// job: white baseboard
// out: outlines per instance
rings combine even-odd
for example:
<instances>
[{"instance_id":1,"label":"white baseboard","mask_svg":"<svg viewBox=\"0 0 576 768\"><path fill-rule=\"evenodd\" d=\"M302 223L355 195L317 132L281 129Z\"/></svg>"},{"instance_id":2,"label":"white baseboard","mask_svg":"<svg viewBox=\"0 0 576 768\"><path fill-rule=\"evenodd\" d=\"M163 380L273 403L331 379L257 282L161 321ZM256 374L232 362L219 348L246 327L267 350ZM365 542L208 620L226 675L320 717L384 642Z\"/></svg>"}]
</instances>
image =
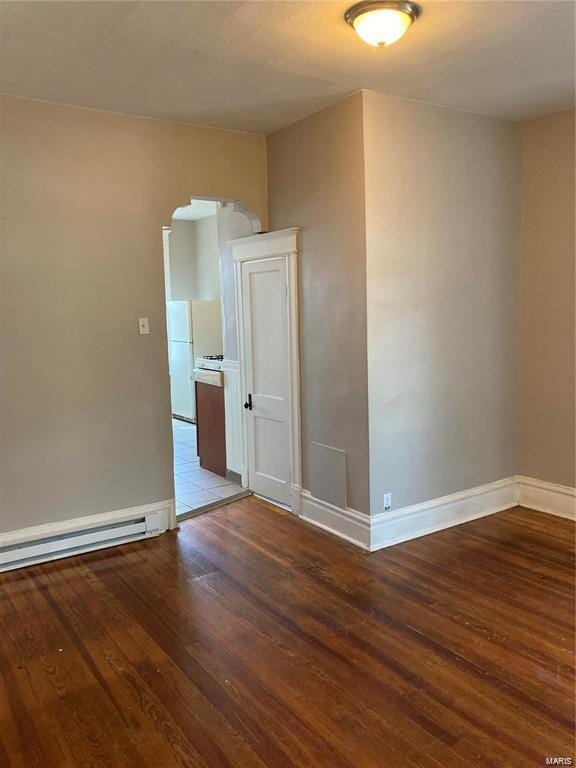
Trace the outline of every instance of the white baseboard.
<instances>
[{"instance_id":1,"label":"white baseboard","mask_svg":"<svg viewBox=\"0 0 576 768\"><path fill-rule=\"evenodd\" d=\"M518 496L518 502L521 506L576 521L576 488L565 486L523 476L517 476Z\"/></svg>"},{"instance_id":2,"label":"white baseboard","mask_svg":"<svg viewBox=\"0 0 576 768\"><path fill-rule=\"evenodd\" d=\"M329 532L370 551L374 551L439 531L520 505L528 508L576 521L576 489L521 476L514 476L393 511L369 516L352 509L343 509L312 496L309 491L302 490L302 501L301 518Z\"/></svg>"},{"instance_id":3,"label":"white baseboard","mask_svg":"<svg viewBox=\"0 0 576 768\"><path fill-rule=\"evenodd\" d=\"M515 478L511 477L406 507L387 513L380 513L371 517L371 552L489 515L516 506L517 502L517 491Z\"/></svg>"},{"instance_id":4,"label":"white baseboard","mask_svg":"<svg viewBox=\"0 0 576 768\"><path fill-rule=\"evenodd\" d=\"M33 564L45 562L155 536L177 527L174 499L128 508L15 530L0 534L0 571L11 570Z\"/></svg>"},{"instance_id":5,"label":"white baseboard","mask_svg":"<svg viewBox=\"0 0 576 768\"><path fill-rule=\"evenodd\" d=\"M374 551L438 531L516 506L517 502L516 478L512 477L387 513L370 516L349 508L343 509L312 496L309 491L303 490L300 518L366 550Z\"/></svg>"},{"instance_id":6,"label":"white baseboard","mask_svg":"<svg viewBox=\"0 0 576 768\"><path fill-rule=\"evenodd\" d=\"M344 509L314 497L306 490L302 490L301 494L302 502L299 514L300 518L349 542L353 543L366 550L370 550L370 516L349 508Z\"/></svg>"},{"instance_id":7,"label":"white baseboard","mask_svg":"<svg viewBox=\"0 0 576 768\"><path fill-rule=\"evenodd\" d=\"M290 487L290 510L294 515L299 515L302 507L302 490L301 486L296 484L292 483Z\"/></svg>"},{"instance_id":8,"label":"white baseboard","mask_svg":"<svg viewBox=\"0 0 576 768\"><path fill-rule=\"evenodd\" d=\"M341 508L314 497L306 489L300 492L301 507L298 513L296 500L291 509L305 521L369 551L374 551L505 510L518 505L576 521L576 489L522 476L515 476L387 513L380 513L371 517L354 509ZM0 571L62 558L156 535L177 527L174 499L160 502L21 529L0 534ZM124 530L120 539L116 541L112 527L130 523L138 518L146 520L145 524ZM18 562L11 553L21 551L23 558ZM70 546L64 545L62 541L70 541ZM292 490L295 495L298 489L295 485Z\"/></svg>"}]
</instances>

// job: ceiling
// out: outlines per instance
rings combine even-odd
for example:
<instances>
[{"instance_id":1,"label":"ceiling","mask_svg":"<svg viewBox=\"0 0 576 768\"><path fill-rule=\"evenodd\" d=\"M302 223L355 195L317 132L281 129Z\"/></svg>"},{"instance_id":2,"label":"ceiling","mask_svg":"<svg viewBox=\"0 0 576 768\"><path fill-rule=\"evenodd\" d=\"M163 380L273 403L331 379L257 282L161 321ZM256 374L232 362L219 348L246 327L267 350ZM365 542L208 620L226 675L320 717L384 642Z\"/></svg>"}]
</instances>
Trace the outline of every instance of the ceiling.
<instances>
[{"instance_id":1,"label":"ceiling","mask_svg":"<svg viewBox=\"0 0 576 768\"><path fill-rule=\"evenodd\" d=\"M569 0L466 0L459 2L422 0L423 15L400 42L382 51L363 44L342 18L348 3L284 0L171 2L167 0L93 2L89 1L0 2L0 91L14 95L246 131L269 133L363 88L519 121L573 106L575 4Z\"/></svg>"},{"instance_id":2,"label":"ceiling","mask_svg":"<svg viewBox=\"0 0 576 768\"><path fill-rule=\"evenodd\" d=\"M193 199L190 205L176 208L172 216L173 220L180 220L195 221L216 215L218 206L217 202L201 199Z\"/></svg>"}]
</instances>

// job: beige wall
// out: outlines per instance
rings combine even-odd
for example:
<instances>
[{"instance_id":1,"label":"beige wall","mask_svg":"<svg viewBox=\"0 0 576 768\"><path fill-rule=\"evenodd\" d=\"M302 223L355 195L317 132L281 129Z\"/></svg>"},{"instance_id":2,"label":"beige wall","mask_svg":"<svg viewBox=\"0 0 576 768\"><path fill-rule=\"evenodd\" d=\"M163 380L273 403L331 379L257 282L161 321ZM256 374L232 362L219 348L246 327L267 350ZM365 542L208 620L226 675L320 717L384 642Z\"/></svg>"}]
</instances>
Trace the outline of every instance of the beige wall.
<instances>
[{"instance_id":1,"label":"beige wall","mask_svg":"<svg viewBox=\"0 0 576 768\"><path fill-rule=\"evenodd\" d=\"M519 460L519 473L533 478L575 487L575 342L575 209L574 110L527 122L523 126L523 239L521 277L520 320Z\"/></svg>"},{"instance_id":2,"label":"beige wall","mask_svg":"<svg viewBox=\"0 0 576 768\"><path fill-rule=\"evenodd\" d=\"M193 221L173 219L170 243L170 263L172 300L211 300L220 299L219 252L218 244L217 217L216 215Z\"/></svg>"},{"instance_id":3,"label":"beige wall","mask_svg":"<svg viewBox=\"0 0 576 768\"><path fill-rule=\"evenodd\" d=\"M368 512L368 416L366 348L366 299L362 101L361 93L273 134L268 137L269 204L271 230L294 226L301 227L299 263L300 277L300 317L303 472L304 487L328 501L333 488L317 483L319 477L333 477L340 486L338 474L342 471L341 450L347 453L347 505Z\"/></svg>"},{"instance_id":4,"label":"beige wall","mask_svg":"<svg viewBox=\"0 0 576 768\"><path fill-rule=\"evenodd\" d=\"M392 492L394 508L520 473L574 486L574 171L573 112L525 123L521 305L518 311L520 160L518 125L364 91L268 137L271 229L301 226L300 283L304 485L330 501L329 479L342 470L342 451L346 452L347 505L369 511L368 436L371 444L372 511L380 511L382 492ZM5 97L1 101L2 200L0 330L0 532L170 498L172 490L161 232L175 208L196 196L240 198L266 222L266 143L263 137ZM150 317L152 335L137 336L137 317ZM520 316L520 384L517 388L518 312ZM516 462L516 410L519 390L519 456Z\"/></svg>"},{"instance_id":5,"label":"beige wall","mask_svg":"<svg viewBox=\"0 0 576 768\"><path fill-rule=\"evenodd\" d=\"M1 103L2 233L2 275L0 307L0 356L2 371L0 402L0 531L8 530L172 498L171 457L161 229L177 206L188 204L192 196L241 198L249 209L266 218L265 142L263 137L5 97ZM150 317L151 336L137 335L137 317Z\"/></svg>"},{"instance_id":6,"label":"beige wall","mask_svg":"<svg viewBox=\"0 0 576 768\"><path fill-rule=\"evenodd\" d=\"M373 513L382 511L382 493L391 492L393 510L516 474L517 300L518 287L520 150L519 128L514 124L404 99L364 92L364 136L366 175L368 350L370 416L371 506Z\"/></svg>"}]
</instances>

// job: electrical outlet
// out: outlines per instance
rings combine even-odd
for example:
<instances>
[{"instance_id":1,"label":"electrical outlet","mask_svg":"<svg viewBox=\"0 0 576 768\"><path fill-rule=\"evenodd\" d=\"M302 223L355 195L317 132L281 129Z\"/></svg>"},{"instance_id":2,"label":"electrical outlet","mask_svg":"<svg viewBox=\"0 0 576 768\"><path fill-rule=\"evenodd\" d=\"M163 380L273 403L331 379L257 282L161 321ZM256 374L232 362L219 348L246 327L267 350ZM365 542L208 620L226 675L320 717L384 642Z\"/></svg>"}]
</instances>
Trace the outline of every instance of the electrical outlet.
<instances>
[{"instance_id":1,"label":"electrical outlet","mask_svg":"<svg viewBox=\"0 0 576 768\"><path fill-rule=\"evenodd\" d=\"M383 511L385 512L390 510L392 505L392 497L391 493L387 493L383 494Z\"/></svg>"},{"instance_id":2,"label":"electrical outlet","mask_svg":"<svg viewBox=\"0 0 576 768\"><path fill-rule=\"evenodd\" d=\"M139 318L138 323L139 335L147 335L150 333L149 324L149 318Z\"/></svg>"}]
</instances>

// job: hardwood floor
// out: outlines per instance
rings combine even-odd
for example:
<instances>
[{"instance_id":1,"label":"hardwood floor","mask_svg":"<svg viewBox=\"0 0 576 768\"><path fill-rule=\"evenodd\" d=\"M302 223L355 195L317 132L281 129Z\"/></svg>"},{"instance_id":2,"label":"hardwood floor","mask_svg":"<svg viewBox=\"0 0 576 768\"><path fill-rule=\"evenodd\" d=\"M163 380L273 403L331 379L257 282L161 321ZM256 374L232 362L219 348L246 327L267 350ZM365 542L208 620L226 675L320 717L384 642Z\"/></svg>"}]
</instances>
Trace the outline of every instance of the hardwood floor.
<instances>
[{"instance_id":1,"label":"hardwood floor","mask_svg":"<svg viewBox=\"0 0 576 768\"><path fill-rule=\"evenodd\" d=\"M543 766L547 756L573 757L573 524L565 520L518 508L369 555L250 498L184 522L179 533L0 576L0 767L145 768L251 766L322 768L398 768L403 765L450 768Z\"/></svg>"}]
</instances>

